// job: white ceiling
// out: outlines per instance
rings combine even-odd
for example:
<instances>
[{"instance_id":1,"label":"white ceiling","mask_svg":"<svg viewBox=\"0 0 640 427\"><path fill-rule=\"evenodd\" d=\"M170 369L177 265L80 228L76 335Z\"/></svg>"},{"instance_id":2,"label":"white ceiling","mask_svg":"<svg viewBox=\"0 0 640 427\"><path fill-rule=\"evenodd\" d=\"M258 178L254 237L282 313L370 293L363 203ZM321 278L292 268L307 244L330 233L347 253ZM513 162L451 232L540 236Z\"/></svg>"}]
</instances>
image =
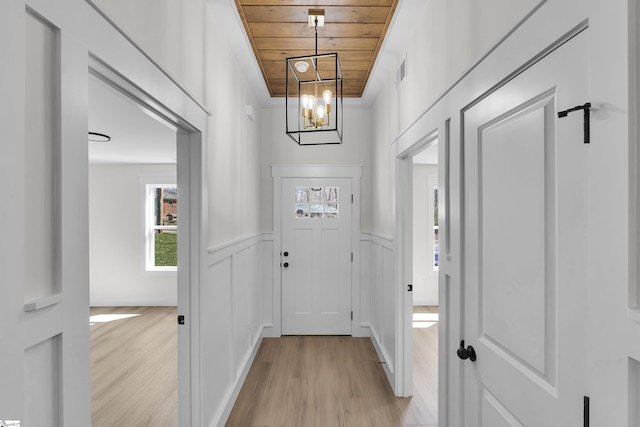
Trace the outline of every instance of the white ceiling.
<instances>
[{"instance_id":1,"label":"white ceiling","mask_svg":"<svg viewBox=\"0 0 640 427\"><path fill-rule=\"evenodd\" d=\"M437 142L431 145L419 153L413 156L413 164L438 165L438 144Z\"/></svg>"},{"instance_id":2,"label":"white ceiling","mask_svg":"<svg viewBox=\"0 0 640 427\"><path fill-rule=\"evenodd\" d=\"M107 143L88 142L89 146L89 163L176 163L176 132L159 121L145 113L141 107L94 76L89 74L89 131L105 134L111 136L111 141Z\"/></svg>"}]
</instances>

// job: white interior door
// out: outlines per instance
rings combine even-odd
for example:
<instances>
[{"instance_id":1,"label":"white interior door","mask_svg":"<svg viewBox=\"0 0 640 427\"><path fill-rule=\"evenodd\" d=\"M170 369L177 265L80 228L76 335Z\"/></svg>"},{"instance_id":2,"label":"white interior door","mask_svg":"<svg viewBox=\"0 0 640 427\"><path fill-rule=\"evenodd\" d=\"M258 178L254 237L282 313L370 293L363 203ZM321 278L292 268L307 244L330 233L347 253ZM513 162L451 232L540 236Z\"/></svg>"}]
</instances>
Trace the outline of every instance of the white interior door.
<instances>
[{"instance_id":1,"label":"white interior door","mask_svg":"<svg viewBox=\"0 0 640 427\"><path fill-rule=\"evenodd\" d=\"M584 359L586 290L586 214L587 190L586 157L589 146L583 143L583 111L577 111L560 120L556 112L588 102L586 35L584 31L469 108L464 114L465 261L464 266L464 348L473 347L478 360L461 361L465 366L465 426L582 426L585 367Z\"/></svg>"},{"instance_id":2,"label":"white interior door","mask_svg":"<svg viewBox=\"0 0 640 427\"><path fill-rule=\"evenodd\" d=\"M284 335L347 335L351 333L351 273L352 253L351 244L352 184L350 178L282 178L282 255L281 259L282 275L282 318Z\"/></svg>"}]
</instances>

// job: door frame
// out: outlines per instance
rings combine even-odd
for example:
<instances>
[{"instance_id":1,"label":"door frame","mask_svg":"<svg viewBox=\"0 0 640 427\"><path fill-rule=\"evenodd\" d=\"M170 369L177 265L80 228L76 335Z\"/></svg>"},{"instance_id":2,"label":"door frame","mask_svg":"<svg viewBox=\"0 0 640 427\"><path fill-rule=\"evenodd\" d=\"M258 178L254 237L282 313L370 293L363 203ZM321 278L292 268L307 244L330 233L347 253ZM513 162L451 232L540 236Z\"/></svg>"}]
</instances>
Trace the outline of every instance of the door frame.
<instances>
[{"instance_id":1,"label":"door frame","mask_svg":"<svg viewBox=\"0 0 640 427\"><path fill-rule=\"evenodd\" d=\"M360 319L360 250L359 246L360 234L360 180L362 173L362 165L330 165L299 164L295 165L271 165L273 182L273 233L275 253L273 259L273 270L279 272L273 275L277 279L273 297L274 311L274 324L271 336L282 336L282 275L280 265L280 254L282 250L282 178L350 178L352 182L353 204L352 202L351 244L354 257L351 272L351 291L353 318L351 322L351 336L369 336L369 328L361 326Z\"/></svg>"},{"instance_id":2,"label":"door frame","mask_svg":"<svg viewBox=\"0 0 640 427\"><path fill-rule=\"evenodd\" d=\"M204 275L206 246L203 236L207 236L206 183L206 138L207 133L206 124L199 129L161 103L98 57L90 53L88 64L89 73L134 102L145 112L176 131L177 139L177 184L180 189L181 207L187 214L181 214L180 228L184 230L178 242L177 298L179 315L184 315L186 331L181 332L178 328L178 415L179 425L200 425L200 365L199 338L200 334L199 313L199 294L201 279ZM179 349L186 349L186 353L181 353Z\"/></svg>"},{"instance_id":3,"label":"door frame","mask_svg":"<svg viewBox=\"0 0 640 427\"><path fill-rule=\"evenodd\" d=\"M408 285L413 283L413 156L437 142L439 137L439 130L436 128L417 140L402 152L396 155L396 242L396 259L397 302L396 309L398 313L396 339L396 356L398 373L395 377L395 385L396 395L406 397L413 396L413 293L408 290ZM442 318L438 323L439 328L447 327ZM439 159L441 144L439 144ZM443 234L439 233L441 239ZM444 294L440 297L445 298Z\"/></svg>"}]
</instances>

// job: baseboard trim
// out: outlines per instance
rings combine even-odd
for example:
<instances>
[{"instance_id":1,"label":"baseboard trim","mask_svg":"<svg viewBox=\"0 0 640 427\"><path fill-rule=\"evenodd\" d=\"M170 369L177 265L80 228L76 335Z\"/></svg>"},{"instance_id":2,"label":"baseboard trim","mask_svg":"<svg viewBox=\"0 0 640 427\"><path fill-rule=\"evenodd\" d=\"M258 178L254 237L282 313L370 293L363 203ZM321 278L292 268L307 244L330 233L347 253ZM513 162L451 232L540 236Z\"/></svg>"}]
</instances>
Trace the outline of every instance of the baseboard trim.
<instances>
[{"instance_id":1,"label":"baseboard trim","mask_svg":"<svg viewBox=\"0 0 640 427\"><path fill-rule=\"evenodd\" d=\"M218 425L220 427L224 427L230 415L239 394L257 354L263 339L263 333L261 333L246 360L241 374L238 378L228 399L223 412L219 420Z\"/></svg>"},{"instance_id":2,"label":"baseboard trim","mask_svg":"<svg viewBox=\"0 0 640 427\"><path fill-rule=\"evenodd\" d=\"M145 306L177 306L177 295L176 297L156 298L135 298L121 297L109 298L111 297L103 298L90 298L90 307L122 307Z\"/></svg>"},{"instance_id":3,"label":"baseboard trim","mask_svg":"<svg viewBox=\"0 0 640 427\"><path fill-rule=\"evenodd\" d=\"M388 360L385 355L377 339L376 338L376 334L372 333L370 337L380 361L391 387L395 390L394 383L395 385L395 377L393 367L388 365L387 360Z\"/></svg>"}]
</instances>

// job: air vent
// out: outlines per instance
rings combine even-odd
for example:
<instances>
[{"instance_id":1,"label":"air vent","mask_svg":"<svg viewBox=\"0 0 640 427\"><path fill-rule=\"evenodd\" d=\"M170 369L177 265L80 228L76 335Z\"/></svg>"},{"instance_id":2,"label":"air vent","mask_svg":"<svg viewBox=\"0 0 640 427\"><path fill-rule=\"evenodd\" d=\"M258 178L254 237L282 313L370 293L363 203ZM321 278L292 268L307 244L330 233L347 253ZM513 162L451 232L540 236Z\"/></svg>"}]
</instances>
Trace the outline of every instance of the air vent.
<instances>
[{"instance_id":1,"label":"air vent","mask_svg":"<svg viewBox=\"0 0 640 427\"><path fill-rule=\"evenodd\" d=\"M405 57L400 64L396 74L396 81L398 85L405 79L407 74L406 61L406 57Z\"/></svg>"}]
</instances>

